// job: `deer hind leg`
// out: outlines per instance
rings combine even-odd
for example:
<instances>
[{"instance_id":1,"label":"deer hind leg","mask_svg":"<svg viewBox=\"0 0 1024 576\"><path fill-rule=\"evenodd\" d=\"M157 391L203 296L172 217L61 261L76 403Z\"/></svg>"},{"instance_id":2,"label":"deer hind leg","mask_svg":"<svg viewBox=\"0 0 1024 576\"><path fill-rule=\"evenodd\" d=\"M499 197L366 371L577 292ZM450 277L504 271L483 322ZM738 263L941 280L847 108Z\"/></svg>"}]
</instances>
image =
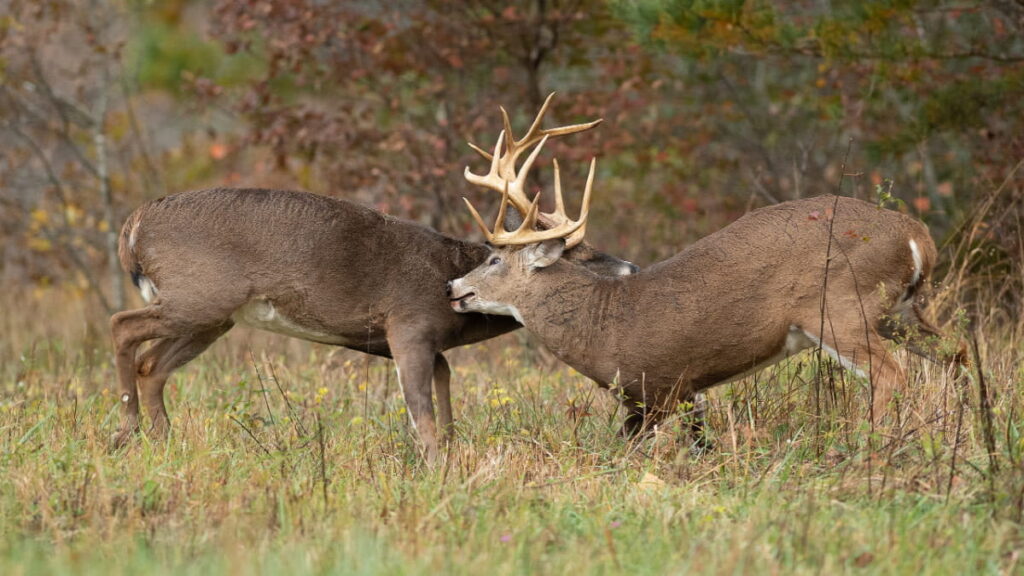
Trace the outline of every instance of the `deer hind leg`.
<instances>
[{"instance_id":1,"label":"deer hind leg","mask_svg":"<svg viewBox=\"0 0 1024 576\"><path fill-rule=\"evenodd\" d=\"M125 446L139 428L139 402L136 381L137 370L136 355L139 346L146 341L172 336L163 321L160 305L153 305L140 309L120 312L111 316L111 330L115 348L115 359L119 385L119 397L122 408L122 415L119 429L111 440L111 447L115 449Z\"/></svg>"},{"instance_id":2,"label":"deer hind leg","mask_svg":"<svg viewBox=\"0 0 1024 576\"><path fill-rule=\"evenodd\" d=\"M882 423L895 393L906 380L904 370L886 348L883 339L873 330L865 331L862 324L857 328L843 332L827 333L823 338L805 329L805 333L815 346L819 346L846 369L870 380L872 394L871 414L873 422L877 425ZM827 323L826 331L830 330Z\"/></svg>"},{"instance_id":3,"label":"deer hind leg","mask_svg":"<svg viewBox=\"0 0 1024 576\"><path fill-rule=\"evenodd\" d=\"M451 441L454 432L453 425L453 417L450 394L451 371L448 363L443 355L439 353L435 356L433 378L437 404L438 420L441 436L441 441L447 444Z\"/></svg>"},{"instance_id":4,"label":"deer hind leg","mask_svg":"<svg viewBox=\"0 0 1024 576\"><path fill-rule=\"evenodd\" d=\"M164 401L163 390L170 375L177 369L189 362L205 350L232 327L233 323L229 321L222 325L182 337L162 339L141 354L138 360L136 371L138 378L138 385L143 404L151 421L151 433L153 437L162 439L167 435L170 425Z\"/></svg>"},{"instance_id":5,"label":"deer hind leg","mask_svg":"<svg viewBox=\"0 0 1024 576\"><path fill-rule=\"evenodd\" d=\"M398 381L414 428L418 434L426 460L432 464L438 460L438 444L431 390L431 381L434 370L436 353L433 347L414 337L400 337L388 342L397 366Z\"/></svg>"}]
</instances>

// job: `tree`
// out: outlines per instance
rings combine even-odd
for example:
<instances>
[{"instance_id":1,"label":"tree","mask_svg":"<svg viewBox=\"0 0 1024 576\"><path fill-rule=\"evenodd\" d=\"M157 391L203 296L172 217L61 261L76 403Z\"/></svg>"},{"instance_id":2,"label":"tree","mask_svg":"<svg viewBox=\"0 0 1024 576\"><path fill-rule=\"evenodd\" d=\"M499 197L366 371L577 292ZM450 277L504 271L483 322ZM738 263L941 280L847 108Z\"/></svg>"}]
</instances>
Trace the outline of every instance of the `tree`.
<instances>
[{"instance_id":1,"label":"tree","mask_svg":"<svg viewBox=\"0 0 1024 576\"><path fill-rule=\"evenodd\" d=\"M124 285L117 258L117 243L120 219L115 190L134 179L143 186L151 185L154 174L131 103L131 88L125 80L122 57L125 35L123 6L109 2L79 2L67 0L42 3L12 1L0 29L0 59L4 81L0 88L0 137L4 142L0 156L6 167L0 201L13 208L4 226L20 231L24 248L35 257L21 260L28 273L43 282L61 276L62 262L78 273L87 288L108 313L124 307ZM134 166L145 167L139 180L129 177ZM15 258L12 254L4 260L7 265Z\"/></svg>"}]
</instances>

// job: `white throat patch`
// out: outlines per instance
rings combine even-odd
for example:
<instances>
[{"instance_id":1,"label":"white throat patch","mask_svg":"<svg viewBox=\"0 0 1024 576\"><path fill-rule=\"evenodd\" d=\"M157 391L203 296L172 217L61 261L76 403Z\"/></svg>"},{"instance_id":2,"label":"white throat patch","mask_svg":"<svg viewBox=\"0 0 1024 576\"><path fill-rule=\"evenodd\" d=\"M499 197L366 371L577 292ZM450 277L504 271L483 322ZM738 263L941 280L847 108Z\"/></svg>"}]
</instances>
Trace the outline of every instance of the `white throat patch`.
<instances>
[{"instance_id":1,"label":"white throat patch","mask_svg":"<svg viewBox=\"0 0 1024 576\"><path fill-rule=\"evenodd\" d=\"M522 316L516 307L512 305L502 303L485 301L478 298L473 304L471 310L477 312L486 314L508 316L512 316L521 324L525 325Z\"/></svg>"}]
</instances>

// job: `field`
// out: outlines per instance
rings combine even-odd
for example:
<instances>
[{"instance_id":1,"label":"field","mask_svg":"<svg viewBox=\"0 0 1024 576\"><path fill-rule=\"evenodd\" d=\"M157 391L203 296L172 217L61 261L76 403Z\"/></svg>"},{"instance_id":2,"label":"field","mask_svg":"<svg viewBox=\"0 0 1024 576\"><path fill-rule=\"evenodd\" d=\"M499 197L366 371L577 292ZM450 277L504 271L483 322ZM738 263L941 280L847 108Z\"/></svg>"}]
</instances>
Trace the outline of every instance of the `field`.
<instances>
[{"instance_id":1,"label":"field","mask_svg":"<svg viewBox=\"0 0 1024 576\"><path fill-rule=\"evenodd\" d=\"M1024 381L1016 332L987 325L977 326L984 387L975 368L963 389L941 367L901 355L912 376L899 400L899 424L873 432L866 423L867 384L808 354L746 380L716 389L709 399L714 452L692 454L680 415L647 440L630 443L616 435L621 415L613 397L532 347L522 332L451 353L458 435L443 464L432 470L421 463L390 363L361 355L238 329L173 378L167 392L174 429L169 443L140 442L119 453L108 453L106 443L118 420L111 356L103 321L81 299L52 290L4 299L0 444L0 574L371 573L651 573L1011 573L1021 571L1022 449L1020 418Z\"/></svg>"},{"instance_id":2,"label":"field","mask_svg":"<svg viewBox=\"0 0 1024 576\"><path fill-rule=\"evenodd\" d=\"M0 15L0 576L38 574L554 574L1024 574L1024 1L936 1L552 0L346 0L7 0ZM524 186L544 193L540 210L554 208L555 158L561 160L570 215L578 215L590 160L598 159L586 240L603 251L645 266L663 260L759 207L831 193L872 201L926 223L937 246L931 316L948 334L947 351L966 341L972 365L961 371L898 352L908 376L880 427L870 425L871 384L811 352L709 393L708 429L715 450L695 451L689 436L692 406L683 406L650 436L630 441L618 435L624 412L614 396L554 359L524 331L450 352L456 432L437 467L424 464L390 361L238 328L172 377L165 393L173 429L167 442L142 435L121 451L107 449L120 417L108 315L141 302L119 265L117 245L122 225L136 207L167 194L218 187L294 189L345 199L462 239L481 241L463 197L490 219L498 210L503 184L490 193L466 180L464 170L485 174L489 165L467 142L486 148L523 137L551 92L558 92L540 128L604 121L592 130L550 142ZM297 226L275 254L302 259L320 226ZM836 237L872 239L854 229L833 229L833 212L812 210ZM794 252L788 260L808 267L786 275L816 274L815 255ZM756 238L739 245L753 260L773 246ZM250 252L254 243L235 237L216 246ZM389 253L419 255L414 242L401 241ZM343 264L345 275L363 272L361 259ZM728 266L700 271L731 279ZM254 238L264 228L246 219Z\"/></svg>"}]
</instances>

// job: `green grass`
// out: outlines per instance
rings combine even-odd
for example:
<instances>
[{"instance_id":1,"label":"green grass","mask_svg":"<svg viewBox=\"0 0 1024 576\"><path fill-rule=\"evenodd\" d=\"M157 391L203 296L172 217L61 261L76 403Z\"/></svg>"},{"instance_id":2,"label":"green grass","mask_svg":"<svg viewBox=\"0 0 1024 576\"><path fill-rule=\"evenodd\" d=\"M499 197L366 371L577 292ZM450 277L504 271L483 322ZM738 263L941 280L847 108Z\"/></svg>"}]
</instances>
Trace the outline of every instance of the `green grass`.
<instances>
[{"instance_id":1,"label":"green grass","mask_svg":"<svg viewBox=\"0 0 1024 576\"><path fill-rule=\"evenodd\" d=\"M29 304L23 318L0 325L12 334L0 351L0 574L261 574L265 573L364 574L769 573L944 574L1020 572L1022 468L1019 413L1024 384L1014 335L990 329L981 342L997 440L997 454L985 454L975 383L962 406L951 377L935 366L908 360L912 375L900 405L901 426L873 431L865 423L866 385L806 357L714 392L709 422L718 450L702 456L691 455L682 417L671 421L653 438L630 444L616 435L621 415L613 398L570 369L546 362L516 334L452 353L458 438L443 464L432 470L421 463L390 364L380 359L238 330L172 379L166 391L174 429L169 443L152 443L144 437L124 452L107 453L106 442L118 422L113 368L101 325L35 324Z\"/></svg>"}]
</instances>

